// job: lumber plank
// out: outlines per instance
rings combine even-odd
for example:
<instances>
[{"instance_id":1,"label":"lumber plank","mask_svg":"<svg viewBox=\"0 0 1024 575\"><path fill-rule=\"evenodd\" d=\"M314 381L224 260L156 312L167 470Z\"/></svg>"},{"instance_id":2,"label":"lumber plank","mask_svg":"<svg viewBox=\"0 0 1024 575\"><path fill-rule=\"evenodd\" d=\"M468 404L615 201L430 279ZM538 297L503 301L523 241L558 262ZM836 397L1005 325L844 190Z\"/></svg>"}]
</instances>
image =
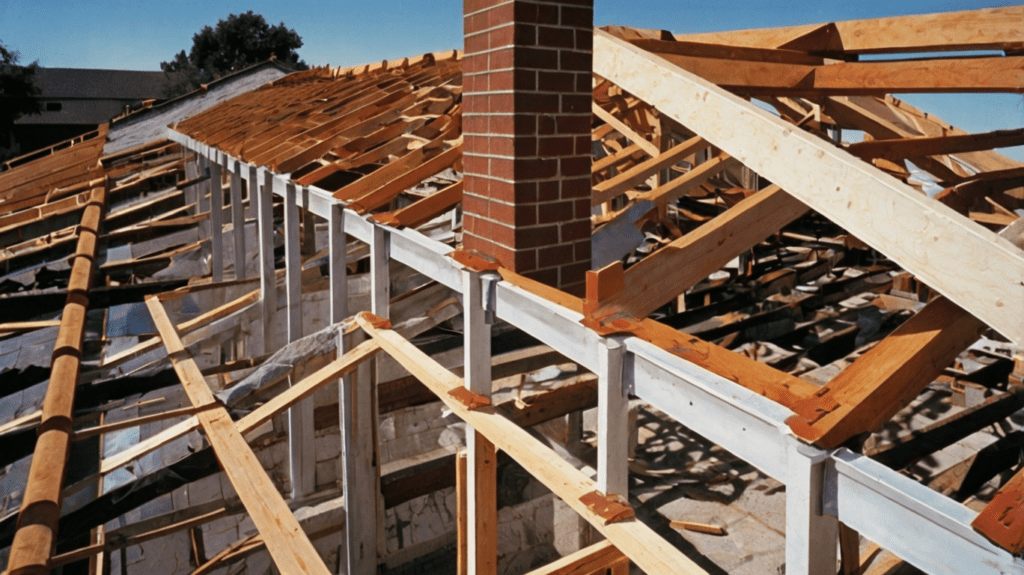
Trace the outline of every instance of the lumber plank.
<instances>
[{"instance_id":1,"label":"lumber plank","mask_svg":"<svg viewBox=\"0 0 1024 575\"><path fill-rule=\"evenodd\" d=\"M1024 345L1024 287L1018 279L1024 276L1024 250L984 229L960 214L812 135L797 131L784 121L682 69L597 29L595 33L594 71L648 102L784 189L867 244L878 249L933 288L1016 343ZM957 275L947 274L948 269L961 270ZM698 107L689 103L696 98L702 102Z\"/></svg>"},{"instance_id":2,"label":"lumber plank","mask_svg":"<svg viewBox=\"0 0 1024 575\"><path fill-rule=\"evenodd\" d=\"M837 447L848 439L861 433L874 431L909 403L952 362L959 353L978 338L987 326L946 298L941 297L928 303L925 307L810 397L793 407L795 414L787 422L797 435L826 449Z\"/></svg>"},{"instance_id":3,"label":"lumber plank","mask_svg":"<svg viewBox=\"0 0 1024 575\"><path fill-rule=\"evenodd\" d=\"M962 134L939 136L925 136L895 139L872 140L852 144L846 149L852 154L862 158L884 158L894 161L919 156L943 155L987 150L998 148L1024 145L1024 128L1011 130L1001 130L976 134Z\"/></svg>"},{"instance_id":4,"label":"lumber plank","mask_svg":"<svg viewBox=\"0 0 1024 575\"><path fill-rule=\"evenodd\" d=\"M673 241L631 267L623 274L623 288L613 297L600 303L593 317L599 319L613 313L625 312L636 318L644 318L656 309L669 302L743 252L806 213L808 207L778 187L773 185L746 198L717 217L680 238Z\"/></svg>"},{"instance_id":5,"label":"lumber plank","mask_svg":"<svg viewBox=\"0 0 1024 575\"><path fill-rule=\"evenodd\" d=\"M392 213L373 216L373 220L397 227L406 227L415 228L438 216L461 202L464 188L463 180L461 180Z\"/></svg>"},{"instance_id":6,"label":"lumber plank","mask_svg":"<svg viewBox=\"0 0 1024 575\"><path fill-rule=\"evenodd\" d=\"M653 175L678 163L688 156L708 146L707 142L703 138L693 137L664 152L659 152L649 159L636 165L625 171L594 186L592 194L592 205L599 205L623 193L646 180Z\"/></svg>"},{"instance_id":7,"label":"lumber plank","mask_svg":"<svg viewBox=\"0 0 1024 575\"><path fill-rule=\"evenodd\" d=\"M739 164L727 154L722 154L698 165L688 172L659 186L649 192L644 192L637 195L634 200L649 200L657 204L660 214L665 214L669 205L704 183L709 179L728 169Z\"/></svg>"},{"instance_id":8,"label":"lumber plank","mask_svg":"<svg viewBox=\"0 0 1024 575\"><path fill-rule=\"evenodd\" d=\"M508 454L594 526L619 549L642 569L650 573L704 574L704 570L664 540L651 529L635 518L608 524L588 506L581 502L580 498L596 489L596 483L567 462L554 454L536 438L495 412L493 406L471 410L448 393L463 386L462 381L414 346L392 331L374 328L372 316L365 312L357 316L357 322L386 352L437 394L454 413Z\"/></svg>"},{"instance_id":9,"label":"lumber plank","mask_svg":"<svg viewBox=\"0 0 1024 575\"><path fill-rule=\"evenodd\" d=\"M623 122L606 110L594 103L592 106L593 114L612 127L617 131L652 157L658 156L661 152L657 145L649 141Z\"/></svg>"},{"instance_id":10,"label":"lumber plank","mask_svg":"<svg viewBox=\"0 0 1024 575\"><path fill-rule=\"evenodd\" d=\"M302 531L301 527L224 408L199 411L197 417L226 474L237 492L257 528L267 541L267 547L278 569L283 573L329 573L312 544ZM195 362L186 351L159 300L151 295L146 301L173 365L193 406L200 409L216 401Z\"/></svg>"},{"instance_id":11,"label":"lumber plank","mask_svg":"<svg viewBox=\"0 0 1024 575\"><path fill-rule=\"evenodd\" d=\"M1024 35L1019 24L1024 18L1024 6L1009 7L835 22L835 28L841 40L842 52L848 54L863 54L952 51L967 50L1018 50L1024 47ZM778 48L819 28L819 23L803 26L680 35L676 39L698 42L760 48Z\"/></svg>"},{"instance_id":12,"label":"lumber plank","mask_svg":"<svg viewBox=\"0 0 1024 575\"><path fill-rule=\"evenodd\" d=\"M588 575L602 573L614 564L629 560L610 542L606 540L589 546L574 553L565 556L543 567L530 571L527 575Z\"/></svg>"}]
</instances>

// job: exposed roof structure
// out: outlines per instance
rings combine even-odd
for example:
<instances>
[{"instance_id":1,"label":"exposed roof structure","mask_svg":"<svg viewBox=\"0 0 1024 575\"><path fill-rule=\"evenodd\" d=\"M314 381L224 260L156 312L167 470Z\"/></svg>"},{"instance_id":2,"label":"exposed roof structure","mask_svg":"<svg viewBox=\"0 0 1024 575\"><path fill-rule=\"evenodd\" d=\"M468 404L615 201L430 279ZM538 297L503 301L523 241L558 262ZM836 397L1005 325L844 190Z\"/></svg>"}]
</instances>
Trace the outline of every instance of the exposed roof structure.
<instances>
[{"instance_id":1,"label":"exposed roof structure","mask_svg":"<svg viewBox=\"0 0 1024 575\"><path fill-rule=\"evenodd\" d=\"M583 298L521 275L500 255L464 250L464 211L478 222L512 220L500 201L481 208L466 192L465 150L510 154L465 109L464 92L485 93L457 51L343 69L321 68L282 76L272 65L186 101L167 103L41 155L9 162L0 174L0 230L6 274L0 279L0 442L15 446L2 459L0 542L10 574L34 573L92 558L94 568L195 573L376 572L447 554L471 572L625 573L631 563L649 574L724 572L712 547L671 535L669 525L730 537L722 526L670 521L646 502L687 482L711 485L695 468L669 468L670 453L628 455L638 405L712 445L716 466L727 460L785 484L785 568L788 573L860 572L859 535L923 572L1024 573L1024 473L1019 470L1024 373L1024 165L996 150L1024 144L1024 127L972 135L891 95L914 92L1023 92L1021 6L946 14L685 36L617 26L594 30L591 137L592 262ZM499 508L523 509L540 494L560 501L607 540L557 560L550 544L539 551L499 546ZM441 492L454 501L428 541L408 541L401 513ZM539 424L595 408L593 437L585 442ZM985 56L942 58L945 51L987 51ZM899 59L869 60L869 54L899 54Z\"/></svg>"}]
</instances>

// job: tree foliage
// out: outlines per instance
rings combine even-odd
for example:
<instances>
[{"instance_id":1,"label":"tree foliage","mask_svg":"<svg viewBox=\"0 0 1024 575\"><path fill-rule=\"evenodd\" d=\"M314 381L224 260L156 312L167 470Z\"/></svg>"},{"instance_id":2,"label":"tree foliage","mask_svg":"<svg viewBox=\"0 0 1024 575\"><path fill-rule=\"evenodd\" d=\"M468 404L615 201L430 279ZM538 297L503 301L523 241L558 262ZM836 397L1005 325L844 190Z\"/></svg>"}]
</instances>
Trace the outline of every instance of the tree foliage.
<instances>
[{"instance_id":1,"label":"tree foliage","mask_svg":"<svg viewBox=\"0 0 1024 575\"><path fill-rule=\"evenodd\" d=\"M164 94L171 97L192 91L201 85L233 72L274 57L281 63L299 70L308 68L296 52L303 44L300 36L282 22L275 26L270 26L263 16L249 11L242 14L232 14L218 22L215 28L207 26L193 36L193 46L187 55L183 49L169 62L161 62L161 69L168 75L170 83Z\"/></svg>"},{"instance_id":2,"label":"tree foliage","mask_svg":"<svg viewBox=\"0 0 1024 575\"><path fill-rule=\"evenodd\" d=\"M41 89L37 86L35 74L38 67L38 61L26 66L19 65L19 53L6 47L0 41L0 161L19 154L11 136L15 120L24 115L41 113L41 108L37 98L41 93Z\"/></svg>"}]
</instances>

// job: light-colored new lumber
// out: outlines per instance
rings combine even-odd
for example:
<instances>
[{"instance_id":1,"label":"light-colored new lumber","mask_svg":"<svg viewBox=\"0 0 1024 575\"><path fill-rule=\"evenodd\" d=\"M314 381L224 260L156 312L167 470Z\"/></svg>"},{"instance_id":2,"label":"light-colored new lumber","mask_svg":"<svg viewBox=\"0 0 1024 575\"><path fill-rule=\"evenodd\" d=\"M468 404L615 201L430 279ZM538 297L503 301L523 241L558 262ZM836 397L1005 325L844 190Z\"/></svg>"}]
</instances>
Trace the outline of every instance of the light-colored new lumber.
<instances>
[{"instance_id":1,"label":"light-colored new lumber","mask_svg":"<svg viewBox=\"0 0 1024 575\"><path fill-rule=\"evenodd\" d=\"M843 52L851 54L927 52L970 50L1024 50L1024 31L1019 24L1024 18L1024 6L1019 5L997 8L835 22L835 30ZM769 48L783 47L821 27L820 23L801 26L681 35L676 37L681 40L746 47Z\"/></svg>"},{"instance_id":2,"label":"light-colored new lumber","mask_svg":"<svg viewBox=\"0 0 1024 575\"><path fill-rule=\"evenodd\" d=\"M597 29L595 33L594 71L641 98L689 128L859 238L1016 343L1024 344L1024 284L1024 251L945 206L815 136L794 129L788 123L682 69Z\"/></svg>"},{"instance_id":3,"label":"light-colored new lumber","mask_svg":"<svg viewBox=\"0 0 1024 575\"><path fill-rule=\"evenodd\" d=\"M652 157L658 156L661 152L657 145L649 141L623 122L610 113L594 103L592 106L592 110L595 115L607 124L613 127L617 131Z\"/></svg>"},{"instance_id":4,"label":"light-colored new lumber","mask_svg":"<svg viewBox=\"0 0 1024 575\"><path fill-rule=\"evenodd\" d=\"M1024 145L1024 128L1012 130L1002 130L976 134L962 134L939 136L928 136L883 140L870 140L852 144L847 148L850 153L862 158L885 158L891 160L896 160L925 155L942 155L969 152L983 151L998 148Z\"/></svg>"},{"instance_id":5,"label":"light-colored new lumber","mask_svg":"<svg viewBox=\"0 0 1024 575\"><path fill-rule=\"evenodd\" d=\"M384 350L428 387L457 415L475 430L494 442L495 446L508 454L589 522L639 567L649 573L705 574L704 570L664 540L651 529L635 518L609 524L579 499L597 488L596 483L563 459L555 455L537 439L497 413L492 406L471 410L450 396L449 392L462 386L462 381L410 343L392 331L375 328L365 313L356 317L360 326L378 342Z\"/></svg>"},{"instance_id":6,"label":"light-colored new lumber","mask_svg":"<svg viewBox=\"0 0 1024 575\"><path fill-rule=\"evenodd\" d=\"M78 384L82 346L86 324L86 316L97 248L97 240L103 223L108 189L105 182L92 190L90 203L84 210L79 229L77 246L68 285L68 295L54 347L50 381L44 400L39 431L8 562L8 572L24 575L44 574L49 572L48 561L55 548L66 467L71 447L75 390Z\"/></svg>"},{"instance_id":7,"label":"light-colored new lumber","mask_svg":"<svg viewBox=\"0 0 1024 575\"><path fill-rule=\"evenodd\" d=\"M658 172L674 165L708 145L704 138L694 137L663 152L655 154L651 159L644 161L617 175L594 186L592 193L592 205L599 205L633 188Z\"/></svg>"},{"instance_id":8,"label":"light-colored new lumber","mask_svg":"<svg viewBox=\"0 0 1024 575\"><path fill-rule=\"evenodd\" d=\"M278 569L283 573L330 573L320 559L317 551L302 531L298 521L283 500L224 407L201 410L197 416L218 459L257 528L267 541L267 547ZM203 408L216 402L197 365L184 348L160 301L150 296L146 301L173 365L193 406Z\"/></svg>"},{"instance_id":9,"label":"light-colored new lumber","mask_svg":"<svg viewBox=\"0 0 1024 575\"><path fill-rule=\"evenodd\" d=\"M643 318L702 280L737 256L807 212L807 206L778 187L773 185L748 197L715 218L691 232L673 241L625 271L623 289L609 301L603 301L594 316L600 318L606 310L622 310L637 318Z\"/></svg>"},{"instance_id":10,"label":"light-colored new lumber","mask_svg":"<svg viewBox=\"0 0 1024 575\"><path fill-rule=\"evenodd\" d=\"M620 563L628 563L628 559L610 542L606 540L587 547L557 560L543 567L531 571L526 575L595 575L599 573L603 574L609 568Z\"/></svg>"}]
</instances>

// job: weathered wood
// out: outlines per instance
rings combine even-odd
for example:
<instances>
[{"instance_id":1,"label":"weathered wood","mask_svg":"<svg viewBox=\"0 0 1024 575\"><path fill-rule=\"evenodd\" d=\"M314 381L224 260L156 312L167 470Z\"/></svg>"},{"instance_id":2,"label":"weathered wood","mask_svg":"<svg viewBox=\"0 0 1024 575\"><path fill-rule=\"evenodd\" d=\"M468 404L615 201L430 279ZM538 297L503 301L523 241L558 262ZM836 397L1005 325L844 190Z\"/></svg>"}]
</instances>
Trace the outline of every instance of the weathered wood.
<instances>
[{"instance_id":1,"label":"weathered wood","mask_svg":"<svg viewBox=\"0 0 1024 575\"><path fill-rule=\"evenodd\" d=\"M694 137L664 152L657 153L652 158L594 186L591 199L592 205L598 205L612 199L616 196L626 192L658 172L674 165L695 152L708 146L707 142L699 137Z\"/></svg>"},{"instance_id":2,"label":"weathered wood","mask_svg":"<svg viewBox=\"0 0 1024 575\"><path fill-rule=\"evenodd\" d=\"M266 538L268 550L281 573L329 573L309 540L303 533L297 520L283 500L224 408L220 407L199 411L197 417L224 470L261 534ZM201 408L217 403L197 366L183 346L161 303L155 298L147 298L147 305L168 351L169 356L194 407Z\"/></svg>"},{"instance_id":3,"label":"weathered wood","mask_svg":"<svg viewBox=\"0 0 1024 575\"><path fill-rule=\"evenodd\" d=\"M592 575L603 574L614 565L624 562L628 564L628 559L609 541L605 540L561 558L543 567L530 571L527 575Z\"/></svg>"},{"instance_id":4,"label":"weathered wood","mask_svg":"<svg viewBox=\"0 0 1024 575\"><path fill-rule=\"evenodd\" d=\"M493 407L470 409L448 394L463 385L462 381L394 332L374 327L372 317L365 313L356 316L360 326L378 342L384 350L435 392L453 412L486 437L494 441L495 446L508 454L607 537L610 541L641 568L650 573L686 573L701 574L706 573L683 554L668 544L650 528L634 518L608 525L603 518L579 499L596 489L596 483L567 462L554 454L536 438L495 412Z\"/></svg>"},{"instance_id":5,"label":"weathered wood","mask_svg":"<svg viewBox=\"0 0 1024 575\"><path fill-rule=\"evenodd\" d=\"M75 391L78 382L90 288L92 283L97 244L107 200L107 183L93 189L90 203L83 212L76 251L68 286L68 295L54 347L49 386L44 399L41 423L21 507L18 513L17 529L12 543L7 567L10 572L27 575L49 573L48 560L55 549L65 473L71 446Z\"/></svg>"},{"instance_id":6,"label":"weathered wood","mask_svg":"<svg viewBox=\"0 0 1024 575\"><path fill-rule=\"evenodd\" d=\"M812 135L793 130L789 124L674 65L596 29L595 34L594 71L674 118L839 225L867 244L878 249L921 280L1015 342L1024 344L1024 286L1018 280L1024 276L1024 251L944 206ZM950 267L963 271L953 276L946 272ZM698 107L688 103L696 99L702 102ZM936 257L943 261L942 267L934 264Z\"/></svg>"},{"instance_id":7,"label":"weathered wood","mask_svg":"<svg viewBox=\"0 0 1024 575\"><path fill-rule=\"evenodd\" d=\"M658 156L661 152L657 144L652 143L616 117L606 110L594 103L592 107L593 114L612 127L645 152L652 157Z\"/></svg>"},{"instance_id":8,"label":"weathered wood","mask_svg":"<svg viewBox=\"0 0 1024 575\"><path fill-rule=\"evenodd\" d=\"M846 148L852 154L862 158L885 158L891 160L897 160L920 156L940 155L987 150L998 148L1024 145L1024 128L1012 130L1002 130L976 134L965 134L938 136L925 136L895 139L870 140L852 144Z\"/></svg>"},{"instance_id":9,"label":"weathered wood","mask_svg":"<svg viewBox=\"0 0 1024 575\"><path fill-rule=\"evenodd\" d=\"M813 395L792 407L796 414L787 421L797 435L824 448L833 448L861 433L874 431L910 402L953 361L959 353L978 338L987 326L947 299L941 297L933 301L880 342Z\"/></svg>"},{"instance_id":10,"label":"weathered wood","mask_svg":"<svg viewBox=\"0 0 1024 575\"><path fill-rule=\"evenodd\" d=\"M1024 6L1011 7L845 21L834 23L842 52L848 54L928 52L967 50L1019 50L1024 48L1024 37L1018 24L1024 17ZM766 48L782 47L819 28L819 23L801 26L681 35L676 38L683 40L745 47Z\"/></svg>"}]
</instances>

